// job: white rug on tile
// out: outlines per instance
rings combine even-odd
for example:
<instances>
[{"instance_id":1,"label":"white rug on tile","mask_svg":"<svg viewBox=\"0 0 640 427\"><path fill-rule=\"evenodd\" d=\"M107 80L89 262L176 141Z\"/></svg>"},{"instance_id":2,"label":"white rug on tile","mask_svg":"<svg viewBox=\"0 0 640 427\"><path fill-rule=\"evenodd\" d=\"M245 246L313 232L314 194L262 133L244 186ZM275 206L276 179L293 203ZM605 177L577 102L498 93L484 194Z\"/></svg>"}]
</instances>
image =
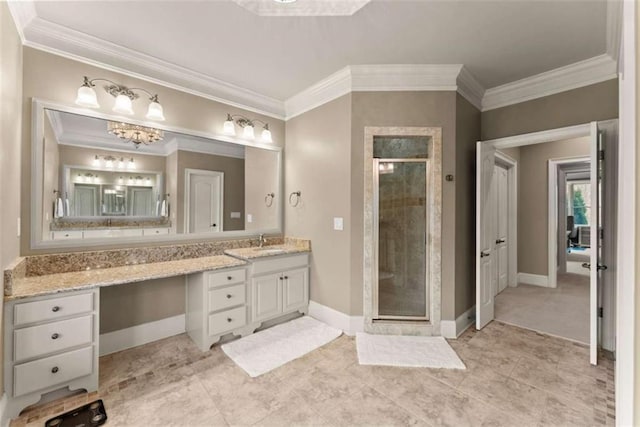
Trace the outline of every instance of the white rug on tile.
<instances>
[{"instance_id":1,"label":"white rug on tile","mask_svg":"<svg viewBox=\"0 0 640 427\"><path fill-rule=\"evenodd\" d=\"M331 327L308 316L304 316L256 333L226 344L222 345L222 349L232 360L252 377L257 377L304 355L334 340L342 334L341 330Z\"/></svg>"},{"instance_id":2,"label":"white rug on tile","mask_svg":"<svg viewBox=\"0 0 640 427\"><path fill-rule=\"evenodd\" d=\"M443 337L404 336L388 335L376 335L364 333L357 333L356 338L358 359L361 365L373 365L458 369L467 369L456 353Z\"/></svg>"}]
</instances>

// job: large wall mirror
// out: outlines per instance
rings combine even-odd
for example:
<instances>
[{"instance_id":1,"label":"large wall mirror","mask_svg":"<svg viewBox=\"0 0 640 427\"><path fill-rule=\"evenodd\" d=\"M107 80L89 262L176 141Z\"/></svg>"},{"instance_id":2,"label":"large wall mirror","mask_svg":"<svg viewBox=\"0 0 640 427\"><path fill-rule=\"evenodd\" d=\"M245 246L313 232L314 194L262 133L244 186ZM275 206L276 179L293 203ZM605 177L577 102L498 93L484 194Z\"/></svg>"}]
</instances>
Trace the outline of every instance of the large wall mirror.
<instances>
[{"instance_id":1,"label":"large wall mirror","mask_svg":"<svg viewBox=\"0 0 640 427\"><path fill-rule=\"evenodd\" d=\"M82 110L34 100L32 224L32 247L83 246L124 241L131 242L142 240L186 240L201 237L229 237L282 232L282 209L281 148L257 144L247 144L215 139L180 129L143 126L139 123L130 123L98 113L90 117Z\"/></svg>"}]
</instances>

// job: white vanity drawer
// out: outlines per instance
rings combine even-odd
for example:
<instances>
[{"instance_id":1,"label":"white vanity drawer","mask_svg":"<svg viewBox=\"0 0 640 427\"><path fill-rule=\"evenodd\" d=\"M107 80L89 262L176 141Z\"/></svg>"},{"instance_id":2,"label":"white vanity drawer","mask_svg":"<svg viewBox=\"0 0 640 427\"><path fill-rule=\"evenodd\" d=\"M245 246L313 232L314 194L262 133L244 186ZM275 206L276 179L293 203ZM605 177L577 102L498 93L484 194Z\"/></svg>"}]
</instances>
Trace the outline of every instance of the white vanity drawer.
<instances>
[{"instance_id":1,"label":"white vanity drawer","mask_svg":"<svg viewBox=\"0 0 640 427\"><path fill-rule=\"evenodd\" d=\"M89 312L94 309L94 293L87 293L85 294L73 295L64 297L48 299L31 302L16 304L14 310L14 326L42 321L52 320L73 315Z\"/></svg>"},{"instance_id":2,"label":"white vanity drawer","mask_svg":"<svg viewBox=\"0 0 640 427\"><path fill-rule=\"evenodd\" d=\"M253 264L253 274L256 275L272 272L278 272L300 267L307 267L309 262L308 254L304 253L299 255L285 256L264 260L256 260Z\"/></svg>"},{"instance_id":3,"label":"white vanity drawer","mask_svg":"<svg viewBox=\"0 0 640 427\"><path fill-rule=\"evenodd\" d=\"M31 327L20 329L14 331L14 361L18 362L22 360L47 354L91 343L93 336L93 315L89 315L82 317L59 321Z\"/></svg>"},{"instance_id":4,"label":"white vanity drawer","mask_svg":"<svg viewBox=\"0 0 640 427\"><path fill-rule=\"evenodd\" d=\"M170 232L170 228L147 228L143 229L143 236L156 235L162 235L169 234Z\"/></svg>"},{"instance_id":5,"label":"white vanity drawer","mask_svg":"<svg viewBox=\"0 0 640 427\"><path fill-rule=\"evenodd\" d=\"M84 231L84 238L104 238L119 237L142 236L143 232L141 228L133 228L131 229L109 229L87 230Z\"/></svg>"},{"instance_id":6,"label":"white vanity drawer","mask_svg":"<svg viewBox=\"0 0 640 427\"><path fill-rule=\"evenodd\" d=\"M236 283L244 282L246 278L246 269L240 269L236 270L230 270L217 273L210 272L205 274L207 278L209 287L213 288Z\"/></svg>"},{"instance_id":7,"label":"white vanity drawer","mask_svg":"<svg viewBox=\"0 0 640 427\"><path fill-rule=\"evenodd\" d=\"M244 306L222 312L209 315L208 325L209 335L211 336L220 334L224 332L229 331L242 326L246 325L246 308Z\"/></svg>"},{"instance_id":8,"label":"white vanity drawer","mask_svg":"<svg viewBox=\"0 0 640 427\"><path fill-rule=\"evenodd\" d=\"M211 312L239 305L244 305L246 300L245 295L246 285L243 283L241 284L229 287L213 289L209 291L209 309Z\"/></svg>"},{"instance_id":9,"label":"white vanity drawer","mask_svg":"<svg viewBox=\"0 0 640 427\"><path fill-rule=\"evenodd\" d=\"M62 230L58 231L53 231L52 234L52 238L53 240L76 239L82 239L83 237L83 232L78 230L69 230L67 231Z\"/></svg>"},{"instance_id":10,"label":"white vanity drawer","mask_svg":"<svg viewBox=\"0 0 640 427\"><path fill-rule=\"evenodd\" d=\"M93 371L93 347L89 346L84 348L18 365L14 366L14 397L62 383L91 374Z\"/></svg>"}]
</instances>

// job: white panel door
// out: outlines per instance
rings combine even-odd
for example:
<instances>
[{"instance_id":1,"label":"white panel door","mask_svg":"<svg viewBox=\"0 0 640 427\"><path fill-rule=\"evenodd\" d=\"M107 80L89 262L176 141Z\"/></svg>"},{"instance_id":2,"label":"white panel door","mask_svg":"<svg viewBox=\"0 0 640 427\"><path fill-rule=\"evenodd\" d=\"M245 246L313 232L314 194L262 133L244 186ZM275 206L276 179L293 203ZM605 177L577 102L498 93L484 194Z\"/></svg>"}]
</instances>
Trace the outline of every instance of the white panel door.
<instances>
[{"instance_id":1,"label":"white panel door","mask_svg":"<svg viewBox=\"0 0 640 427\"><path fill-rule=\"evenodd\" d=\"M189 233L212 232L218 232L223 230L222 226L223 212L223 172L202 171L200 172L187 172L189 177L189 199L188 209Z\"/></svg>"},{"instance_id":2,"label":"white panel door","mask_svg":"<svg viewBox=\"0 0 640 427\"><path fill-rule=\"evenodd\" d=\"M493 266L495 238L492 214L496 203L491 203L495 187L493 183L495 160L495 148L478 141L477 146L476 226L476 328L481 329L494 318L494 296L493 292L494 278Z\"/></svg>"},{"instance_id":3,"label":"white panel door","mask_svg":"<svg viewBox=\"0 0 640 427\"><path fill-rule=\"evenodd\" d=\"M495 166L496 208L496 236L495 247L497 266L496 271L497 289L497 293L501 292L507 287L508 281L508 255L509 251L508 230L508 199L509 195L508 178L508 170L501 166Z\"/></svg>"}]
</instances>

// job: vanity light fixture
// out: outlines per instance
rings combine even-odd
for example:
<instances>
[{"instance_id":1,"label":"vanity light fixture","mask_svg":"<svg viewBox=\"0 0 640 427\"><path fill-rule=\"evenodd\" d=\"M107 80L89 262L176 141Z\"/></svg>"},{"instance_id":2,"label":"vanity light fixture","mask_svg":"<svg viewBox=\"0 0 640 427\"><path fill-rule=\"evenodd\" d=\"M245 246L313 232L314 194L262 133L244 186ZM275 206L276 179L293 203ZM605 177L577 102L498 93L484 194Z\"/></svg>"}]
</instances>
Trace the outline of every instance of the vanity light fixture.
<instances>
[{"instance_id":1,"label":"vanity light fixture","mask_svg":"<svg viewBox=\"0 0 640 427\"><path fill-rule=\"evenodd\" d=\"M261 142L273 143L271 132L268 123L258 119L250 119L244 116L227 114L227 118L223 126L223 133L227 135L234 136L236 135L235 126L236 124L243 129L243 139L255 140L254 123L255 121L264 125L261 135Z\"/></svg>"},{"instance_id":2,"label":"vanity light fixture","mask_svg":"<svg viewBox=\"0 0 640 427\"><path fill-rule=\"evenodd\" d=\"M145 93L149 98L150 103L147 111L146 118L150 120L164 121L163 106L159 103L157 94L153 94L145 89L141 88L129 88L123 85L118 84L110 80L102 78L89 79L86 75L82 85L77 92L76 104L83 107L94 108L99 108L100 106L97 101L97 95L94 88L96 81L104 81L110 83L104 86L105 91L115 98L113 111L122 114L130 115L134 114L132 102L139 97L136 91Z\"/></svg>"},{"instance_id":3,"label":"vanity light fixture","mask_svg":"<svg viewBox=\"0 0 640 427\"><path fill-rule=\"evenodd\" d=\"M154 128L122 122L118 122L108 121L108 132L127 142L132 142L135 146L135 148L139 148L140 144L149 145L159 141L162 141L164 137L164 131Z\"/></svg>"}]
</instances>

